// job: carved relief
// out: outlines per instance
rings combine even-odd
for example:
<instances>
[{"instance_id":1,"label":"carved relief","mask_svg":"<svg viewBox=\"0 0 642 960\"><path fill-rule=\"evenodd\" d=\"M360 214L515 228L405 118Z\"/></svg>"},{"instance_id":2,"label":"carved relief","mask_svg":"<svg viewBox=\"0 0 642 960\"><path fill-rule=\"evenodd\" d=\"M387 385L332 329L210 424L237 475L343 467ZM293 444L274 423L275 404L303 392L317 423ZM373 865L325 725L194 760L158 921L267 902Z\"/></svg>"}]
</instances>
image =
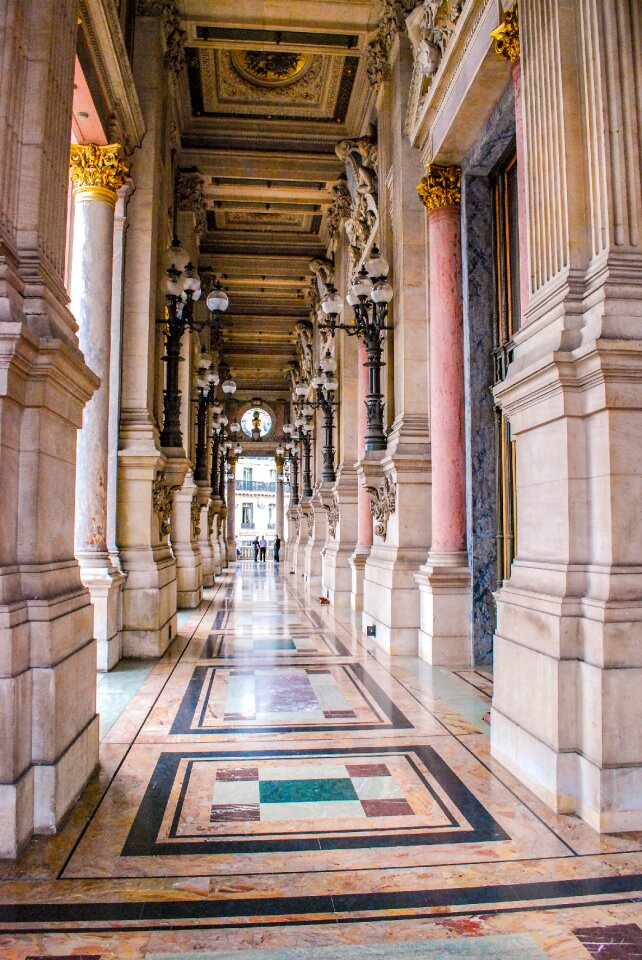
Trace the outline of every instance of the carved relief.
<instances>
[{"instance_id":1,"label":"carved relief","mask_svg":"<svg viewBox=\"0 0 642 960\"><path fill-rule=\"evenodd\" d=\"M314 512L311 510L306 514L306 518L309 536L312 537L314 533L314 524L315 520L314 516Z\"/></svg>"},{"instance_id":2,"label":"carved relief","mask_svg":"<svg viewBox=\"0 0 642 960\"><path fill-rule=\"evenodd\" d=\"M369 44L366 54L366 66L368 78L371 84L377 88L383 81L390 78L390 65L389 58L393 43L397 35L403 28L404 21L421 0L382 0L382 14L378 24L376 36Z\"/></svg>"},{"instance_id":3,"label":"carved relief","mask_svg":"<svg viewBox=\"0 0 642 960\"><path fill-rule=\"evenodd\" d=\"M340 141L335 148L336 155L344 162L347 176L347 184L351 199L350 214L344 223L349 242L350 271L355 272L361 261L367 254L374 243L379 223L378 200L378 149L373 137L365 136L356 139Z\"/></svg>"},{"instance_id":4,"label":"carved relief","mask_svg":"<svg viewBox=\"0 0 642 960\"><path fill-rule=\"evenodd\" d=\"M410 89L406 127L409 132L422 108L436 73L442 61L464 6L467 0L423 0L421 11L417 10L417 14L408 20L408 33L413 47L414 59L414 66Z\"/></svg>"},{"instance_id":5,"label":"carved relief","mask_svg":"<svg viewBox=\"0 0 642 960\"><path fill-rule=\"evenodd\" d=\"M181 73L185 64L185 44L186 32L181 26L180 15L176 3L171 0L167 0L163 7L162 17L166 48L165 53L165 65L169 71L178 77Z\"/></svg>"},{"instance_id":6,"label":"carved relief","mask_svg":"<svg viewBox=\"0 0 642 960\"><path fill-rule=\"evenodd\" d=\"M201 531L200 524L200 519L201 507L197 499L193 497L191 504L190 510L192 533L192 539L195 540L199 537Z\"/></svg>"},{"instance_id":7,"label":"carved relief","mask_svg":"<svg viewBox=\"0 0 642 960\"><path fill-rule=\"evenodd\" d=\"M371 499L371 511L374 521L374 533L385 541L387 533L387 526L389 518L395 512L396 504L396 484L392 483L387 476L385 476L381 487L366 487Z\"/></svg>"},{"instance_id":8,"label":"carved relief","mask_svg":"<svg viewBox=\"0 0 642 960\"><path fill-rule=\"evenodd\" d=\"M303 378L309 382L314 377L313 352L313 331L312 324L307 321L299 321L295 324L295 328L297 339L297 350L299 357L298 365Z\"/></svg>"},{"instance_id":9,"label":"carved relief","mask_svg":"<svg viewBox=\"0 0 642 960\"><path fill-rule=\"evenodd\" d=\"M160 474L155 479L153 484L152 495L153 508L159 519L159 526L161 539L168 535L170 531L170 519L174 496L174 491Z\"/></svg>"},{"instance_id":10,"label":"carved relief","mask_svg":"<svg viewBox=\"0 0 642 960\"><path fill-rule=\"evenodd\" d=\"M339 504L336 496L333 496L330 504L323 504L327 512L327 519L329 532L331 537L335 538L336 534L336 530L340 517L340 513Z\"/></svg>"},{"instance_id":11,"label":"carved relief","mask_svg":"<svg viewBox=\"0 0 642 960\"><path fill-rule=\"evenodd\" d=\"M207 517L207 524L208 536L211 540L213 534L214 524L216 517L216 507L213 501L210 501L208 508Z\"/></svg>"},{"instance_id":12,"label":"carved relief","mask_svg":"<svg viewBox=\"0 0 642 960\"><path fill-rule=\"evenodd\" d=\"M206 203L204 197L204 186L203 177L197 172L188 173L178 170L176 181L176 189L179 209L193 212L195 219L195 231L200 243L206 231Z\"/></svg>"},{"instance_id":13,"label":"carved relief","mask_svg":"<svg viewBox=\"0 0 642 960\"><path fill-rule=\"evenodd\" d=\"M352 202L350 192L345 182L341 181L333 186L331 191L333 199L328 209L327 218L329 236L331 240L334 240L340 232L345 221L350 215Z\"/></svg>"}]
</instances>

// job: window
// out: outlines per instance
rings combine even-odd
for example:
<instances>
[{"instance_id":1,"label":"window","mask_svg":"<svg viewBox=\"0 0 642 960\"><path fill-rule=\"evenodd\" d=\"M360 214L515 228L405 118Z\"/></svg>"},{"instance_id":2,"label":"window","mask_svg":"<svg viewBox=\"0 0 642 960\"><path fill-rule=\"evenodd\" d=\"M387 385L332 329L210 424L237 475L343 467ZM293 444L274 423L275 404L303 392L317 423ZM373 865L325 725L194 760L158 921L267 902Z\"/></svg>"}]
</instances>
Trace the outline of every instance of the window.
<instances>
[{"instance_id":1,"label":"window","mask_svg":"<svg viewBox=\"0 0 642 960\"><path fill-rule=\"evenodd\" d=\"M241 519L241 524L242 528L254 527L253 514L253 510L254 504L250 502L245 502L242 504Z\"/></svg>"},{"instance_id":2,"label":"window","mask_svg":"<svg viewBox=\"0 0 642 960\"><path fill-rule=\"evenodd\" d=\"M494 384L500 383L505 378L512 357L514 333L519 329L521 319L520 312L519 246L516 155L501 166L493 180L493 201L495 256L495 312L493 336L494 346ZM501 410L495 407L496 504L497 582L508 579L512 562L516 554L516 496L515 473L515 443L511 440L509 426Z\"/></svg>"},{"instance_id":3,"label":"window","mask_svg":"<svg viewBox=\"0 0 642 960\"><path fill-rule=\"evenodd\" d=\"M252 467L243 467L243 483L252 483Z\"/></svg>"},{"instance_id":4,"label":"window","mask_svg":"<svg viewBox=\"0 0 642 960\"><path fill-rule=\"evenodd\" d=\"M276 469L271 469L270 472L270 482L272 483L276 483L277 476Z\"/></svg>"},{"instance_id":5,"label":"window","mask_svg":"<svg viewBox=\"0 0 642 960\"><path fill-rule=\"evenodd\" d=\"M273 502L268 505L268 529L274 530L276 526L276 506Z\"/></svg>"}]
</instances>

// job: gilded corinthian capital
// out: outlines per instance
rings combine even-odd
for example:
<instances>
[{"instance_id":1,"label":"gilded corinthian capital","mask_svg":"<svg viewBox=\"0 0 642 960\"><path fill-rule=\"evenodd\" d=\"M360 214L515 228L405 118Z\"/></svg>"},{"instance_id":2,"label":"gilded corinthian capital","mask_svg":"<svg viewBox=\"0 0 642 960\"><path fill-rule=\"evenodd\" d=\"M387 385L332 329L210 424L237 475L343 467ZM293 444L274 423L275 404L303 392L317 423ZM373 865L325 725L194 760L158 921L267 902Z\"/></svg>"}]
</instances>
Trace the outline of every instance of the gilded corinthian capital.
<instances>
[{"instance_id":1,"label":"gilded corinthian capital","mask_svg":"<svg viewBox=\"0 0 642 960\"><path fill-rule=\"evenodd\" d=\"M455 206L459 205L461 200L461 169L455 165L445 166L431 164L426 166L426 174L417 187L422 203L430 210L442 207Z\"/></svg>"},{"instance_id":2,"label":"gilded corinthian capital","mask_svg":"<svg viewBox=\"0 0 642 960\"><path fill-rule=\"evenodd\" d=\"M520 55L518 0L515 1L512 7L504 10L501 24L494 30L490 32L495 41L495 51L508 61L513 62L519 59Z\"/></svg>"},{"instance_id":3,"label":"gilded corinthian capital","mask_svg":"<svg viewBox=\"0 0 642 960\"><path fill-rule=\"evenodd\" d=\"M121 145L117 143L102 146L91 144L72 144L70 152L70 176L74 196L83 194L115 205L119 188L123 186L128 173L128 165Z\"/></svg>"}]
</instances>

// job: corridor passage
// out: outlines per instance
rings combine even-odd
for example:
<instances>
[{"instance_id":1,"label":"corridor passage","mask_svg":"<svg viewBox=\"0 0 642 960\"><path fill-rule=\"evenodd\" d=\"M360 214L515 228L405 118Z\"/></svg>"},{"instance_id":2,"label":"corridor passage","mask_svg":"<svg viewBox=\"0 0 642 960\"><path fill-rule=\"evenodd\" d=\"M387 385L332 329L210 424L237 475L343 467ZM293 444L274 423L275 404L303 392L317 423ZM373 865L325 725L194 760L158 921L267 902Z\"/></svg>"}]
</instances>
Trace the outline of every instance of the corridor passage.
<instances>
[{"instance_id":1,"label":"corridor passage","mask_svg":"<svg viewBox=\"0 0 642 960\"><path fill-rule=\"evenodd\" d=\"M86 789L58 836L35 839L17 863L3 862L0 889L0 958L81 956L93 960L181 957L290 958L310 960L459 957L502 960L642 957L642 835L599 836L577 818L555 816L489 756L490 671L431 668L412 657L389 658L365 646L350 618L294 591L291 575L271 564L239 563L182 623L179 638L153 668L123 671L123 696L118 695L118 672L111 674L106 699L125 706L117 718L104 714L100 772Z\"/></svg>"}]
</instances>

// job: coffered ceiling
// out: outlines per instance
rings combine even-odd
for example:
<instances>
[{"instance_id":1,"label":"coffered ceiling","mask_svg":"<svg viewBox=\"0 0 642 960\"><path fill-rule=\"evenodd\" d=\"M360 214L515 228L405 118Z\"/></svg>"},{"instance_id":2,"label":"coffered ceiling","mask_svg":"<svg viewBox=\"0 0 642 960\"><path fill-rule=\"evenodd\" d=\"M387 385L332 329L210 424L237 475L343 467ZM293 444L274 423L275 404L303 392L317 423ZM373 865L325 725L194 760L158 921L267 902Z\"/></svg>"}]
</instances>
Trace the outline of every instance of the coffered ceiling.
<instances>
[{"instance_id":1,"label":"coffered ceiling","mask_svg":"<svg viewBox=\"0 0 642 960\"><path fill-rule=\"evenodd\" d=\"M237 382L239 395L287 396L289 389L283 372L296 355L294 324L309 316L310 259L324 254L328 244L327 219L331 188L344 171L333 149L338 140L363 132L371 106L363 53L376 22L375 0L280 0L182 0L183 26L186 30L187 79L182 106L181 167L202 174L207 208L207 230L201 244L200 269L220 276L231 302L226 318L225 353Z\"/></svg>"}]
</instances>

